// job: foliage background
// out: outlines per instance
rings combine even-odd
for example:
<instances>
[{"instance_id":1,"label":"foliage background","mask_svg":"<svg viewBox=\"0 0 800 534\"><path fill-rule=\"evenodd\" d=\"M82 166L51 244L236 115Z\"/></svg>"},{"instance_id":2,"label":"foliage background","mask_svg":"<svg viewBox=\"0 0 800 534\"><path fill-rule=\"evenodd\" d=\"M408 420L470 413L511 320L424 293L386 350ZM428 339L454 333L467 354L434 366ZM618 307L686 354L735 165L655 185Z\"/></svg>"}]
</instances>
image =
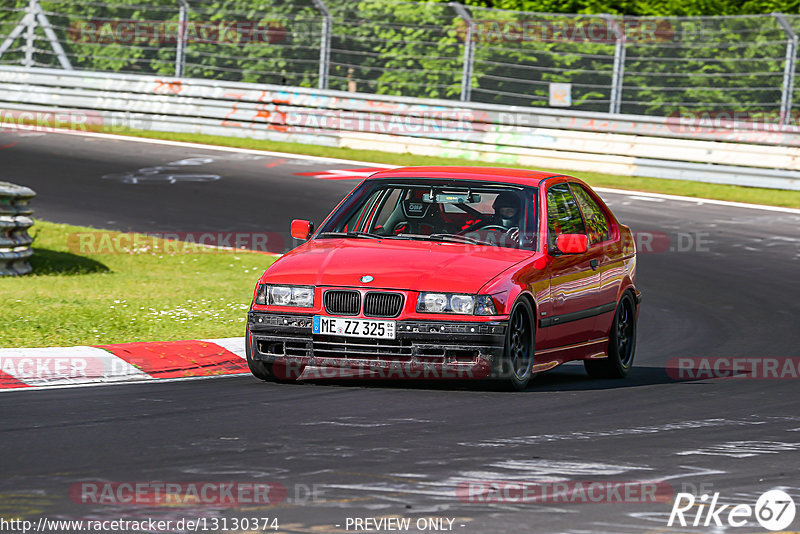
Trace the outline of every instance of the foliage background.
<instances>
[{"instance_id":1,"label":"foliage background","mask_svg":"<svg viewBox=\"0 0 800 534\"><path fill-rule=\"evenodd\" d=\"M787 37L770 12L786 12L793 27L800 33L800 0L481 0L465 0L478 27L471 100L504 105L535 106L548 105L549 82L572 83L573 108L606 112L609 107L614 41L565 38L515 40L502 32L525 20L538 28L582 28L608 24L599 14L613 14L621 24L631 24L631 17L655 17L643 20L660 28L655 39L627 39L622 113L661 115L720 111L748 113L774 121L779 110ZM461 93L465 32L465 23L448 3L383 0L326 0L333 19L329 77L330 89L408 96L458 99ZM185 75L192 77L310 87L318 86L322 19L312 0L190 0L190 21L199 27L251 23L264 31L260 40L241 33L210 41L192 39L187 45ZM172 23L173 31L178 20L177 0L112 0L102 3L91 0L39 0L75 68L171 76L175 73L175 35L122 40L101 29L104 22L128 21ZM0 8L0 35L7 35L20 19L29 0L6 0ZM58 66L56 58L41 30L37 28L35 66ZM4 64L20 64L24 58L22 36L0 60ZM98 32L76 39L76 29L94 23Z\"/></svg>"}]
</instances>

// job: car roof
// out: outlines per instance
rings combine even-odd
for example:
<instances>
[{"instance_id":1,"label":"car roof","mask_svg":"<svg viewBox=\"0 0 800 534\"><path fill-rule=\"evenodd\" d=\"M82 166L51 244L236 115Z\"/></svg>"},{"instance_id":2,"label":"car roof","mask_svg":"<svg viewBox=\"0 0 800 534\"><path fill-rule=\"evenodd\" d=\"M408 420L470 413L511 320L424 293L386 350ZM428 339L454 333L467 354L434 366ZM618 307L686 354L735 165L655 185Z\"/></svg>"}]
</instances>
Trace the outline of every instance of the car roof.
<instances>
[{"instance_id":1,"label":"car roof","mask_svg":"<svg viewBox=\"0 0 800 534\"><path fill-rule=\"evenodd\" d=\"M454 180L475 181L487 181L537 187L545 178L564 176L558 173L520 169L474 166L416 166L382 170L371 175L367 180L393 178L437 178Z\"/></svg>"}]
</instances>

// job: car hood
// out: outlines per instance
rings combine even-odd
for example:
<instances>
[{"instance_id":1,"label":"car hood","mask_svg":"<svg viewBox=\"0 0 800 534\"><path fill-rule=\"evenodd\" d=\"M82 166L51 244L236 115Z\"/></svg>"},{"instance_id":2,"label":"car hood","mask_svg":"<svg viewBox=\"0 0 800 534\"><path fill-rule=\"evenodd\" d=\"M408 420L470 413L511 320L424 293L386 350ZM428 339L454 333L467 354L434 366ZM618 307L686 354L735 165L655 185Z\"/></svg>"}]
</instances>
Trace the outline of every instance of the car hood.
<instances>
[{"instance_id":1,"label":"car hood","mask_svg":"<svg viewBox=\"0 0 800 534\"><path fill-rule=\"evenodd\" d=\"M531 251L453 243L401 240L333 239L316 239L304 244L277 260L267 271L262 279L264 283L283 284L361 287L426 291L477 293L480 288L506 269L532 256ZM364 284L359 280L368 274L375 280Z\"/></svg>"}]
</instances>

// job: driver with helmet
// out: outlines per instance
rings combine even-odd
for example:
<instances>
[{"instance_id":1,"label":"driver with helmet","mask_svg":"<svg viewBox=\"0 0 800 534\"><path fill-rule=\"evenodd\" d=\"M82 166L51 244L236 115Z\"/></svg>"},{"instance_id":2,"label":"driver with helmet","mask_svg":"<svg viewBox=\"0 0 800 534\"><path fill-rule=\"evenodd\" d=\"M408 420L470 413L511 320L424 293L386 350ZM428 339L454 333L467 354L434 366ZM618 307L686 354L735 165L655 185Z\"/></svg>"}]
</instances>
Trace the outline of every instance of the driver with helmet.
<instances>
[{"instance_id":1,"label":"driver with helmet","mask_svg":"<svg viewBox=\"0 0 800 534\"><path fill-rule=\"evenodd\" d=\"M494 210L494 216L491 223L502 227L508 230L515 229L519 230L520 218L519 197L510 191L503 191L494 200L492 207Z\"/></svg>"},{"instance_id":2,"label":"driver with helmet","mask_svg":"<svg viewBox=\"0 0 800 534\"><path fill-rule=\"evenodd\" d=\"M520 198L512 192L505 191L498 194L492 205L495 212L489 224L500 226L507 229L509 237L515 240L518 238L521 215L520 204Z\"/></svg>"}]
</instances>

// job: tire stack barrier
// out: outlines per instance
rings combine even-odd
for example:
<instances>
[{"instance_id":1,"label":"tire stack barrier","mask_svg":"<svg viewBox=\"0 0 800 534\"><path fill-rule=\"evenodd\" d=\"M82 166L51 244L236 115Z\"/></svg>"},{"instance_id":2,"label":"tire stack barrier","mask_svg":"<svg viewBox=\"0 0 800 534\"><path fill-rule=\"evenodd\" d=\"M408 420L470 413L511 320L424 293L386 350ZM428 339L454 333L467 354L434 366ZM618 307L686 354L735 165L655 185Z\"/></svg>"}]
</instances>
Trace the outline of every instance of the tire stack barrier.
<instances>
[{"instance_id":1,"label":"tire stack barrier","mask_svg":"<svg viewBox=\"0 0 800 534\"><path fill-rule=\"evenodd\" d=\"M33 239L28 233L28 229L33 225L32 212L29 203L36 193L29 188L6 182L0 182L0 276L26 275L32 272L32 268L28 260L34 252L31 246Z\"/></svg>"}]
</instances>

